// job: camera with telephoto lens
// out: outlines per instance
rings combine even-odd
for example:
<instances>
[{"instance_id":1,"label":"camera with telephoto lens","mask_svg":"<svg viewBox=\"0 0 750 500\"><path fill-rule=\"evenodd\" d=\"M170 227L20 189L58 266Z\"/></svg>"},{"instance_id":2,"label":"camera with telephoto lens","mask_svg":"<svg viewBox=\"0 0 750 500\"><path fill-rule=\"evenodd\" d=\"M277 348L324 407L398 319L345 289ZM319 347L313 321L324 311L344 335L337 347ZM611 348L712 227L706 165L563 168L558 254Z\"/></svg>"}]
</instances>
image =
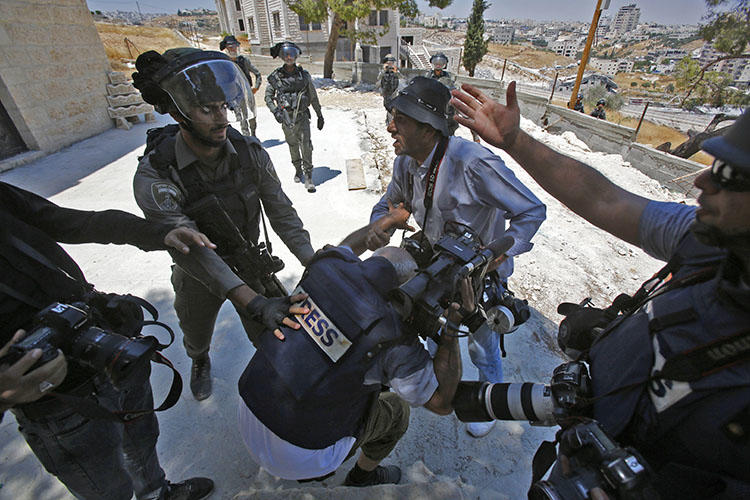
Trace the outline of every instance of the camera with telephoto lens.
<instances>
[{"instance_id":1,"label":"camera with telephoto lens","mask_svg":"<svg viewBox=\"0 0 750 500\"><path fill-rule=\"evenodd\" d=\"M586 500L592 498L592 490L599 488L610 498L625 500L647 500L659 499L652 482L652 472L649 465L637 451L630 447L621 447L611 439L596 420L587 420L559 432L560 453L568 458L569 470L563 472L559 463L552 471L547 479L534 482L528 493L529 500Z\"/></svg>"},{"instance_id":2,"label":"camera with telephoto lens","mask_svg":"<svg viewBox=\"0 0 750 500\"><path fill-rule=\"evenodd\" d=\"M473 381L463 381L459 382L452 404L457 417L464 422L475 422L497 420L526 420L535 425L549 426L566 423L571 417L583 416L589 413L591 390L591 381L586 364L579 362L568 362L555 368L549 385L528 382L518 383L496 383Z\"/></svg>"},{"instance_id":3,"label":"camera with telephoto lens","mask_svg":"<svg viewBox=\"0 0 750 500\"><path fill-rule=\"evenodd\" d=\"M82 366L107 375L116 383L129 375L134 368L143 362L148 362L159 345L154 337L141 337L133 338L110 332L94 326L89 306L81 302L71 304L53 303L38 313L32 327L25 338L11 346L7 354L0 359L0 364L13 364L32 349L42 349L42 355L30 370L37 368L55 358L59 348L68 359Z\"/></svg>"},{"instance_id":4,"label":"camera with telephoto lens","mask_svg":"<svg viewBox=\"0 0 750 500\"><path fill-rule=\"evenodd\" d=\"M475 292L475 312L463 321L472 333L486 322L486 316L480 304L483 280L488 264L511 247L514 241L512 237L506 236L492 242L486 248L482 247L480 239L468 228L451 225L445 232L444 236L437 241L426 264L428 252L424 244L417 245L418 240L414 239L404 247L417 260L418 270L416 275L391 293L390 300L407 326L424 338L438 339L440 329L448 323L443 314L452 302L461 302L459 282L468 277Z\"/></svg>"}]
</instances>

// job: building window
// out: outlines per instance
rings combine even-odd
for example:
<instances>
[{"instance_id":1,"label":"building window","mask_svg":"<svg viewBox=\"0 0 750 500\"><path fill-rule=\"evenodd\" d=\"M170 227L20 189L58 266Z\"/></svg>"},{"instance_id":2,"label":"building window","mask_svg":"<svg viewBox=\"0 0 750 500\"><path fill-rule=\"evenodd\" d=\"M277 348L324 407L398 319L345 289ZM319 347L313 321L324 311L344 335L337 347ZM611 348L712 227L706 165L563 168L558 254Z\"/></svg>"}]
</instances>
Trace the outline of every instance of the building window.
<instances>
[{"instance_id":1,"label":"building window","mask_svg":"<svg viewBox=\"0 0 750 500\"><path fill-rule=\"evenodd\" d=\"M312 31L321 31L322 27L320 22L312 22Z\"/></svg>"},{"instance_id":2,"label":"building window","mask_svg":"<svg viewBox=\"0 0 750 500\"><path fill-rule=\"evenodd\" d=\"M386 10L381 10L379 14L379 25L384 26L388 24L388 11Z\"/></svg>"},{"instance_id":3,"label":"building window","mask_svg":"<svg viewBox=\"0 0 750 500\"><path fill-rule=\"evenodd\" d=\"M272 12L273 26L274 31L280 34L281 30L281 24L280 15L279 11Z\"/></svg>"},{"instance_id":4,"label":"building window","mask_svg":"<svg viewBox=\"0 0 750 500\"><path fill-rule=\"evenodd\" d=\"M254 19L251 15L251 17L248 17L248 31L252 34L256 33L255 32Z\"/></svg>"},{"instance_id":5,"label":"building window","mask_svg":"<svg viewBox=\"0 0 750 500\"><path fill-rule=\"evenodd\" d=\"M300 31L309 31L309 25L304 17L304 16L299 15L299 27Z\"/></svg>"},{"instance_id":6,"label":"building window","mask_svg":"<svg viewBox=\"0 0 750 500\"><path fill-rule=\"evenodd\" d=\"M241 7L240 0L235 0L235 4L236 8L237 11L241 11Z\"/></svg>"},{"instance_id":7,"label":"building window","mask_svg":"<svg viewBox=\"0 0 750 500\"><path fill-rule=\"evenodd\" d=\"M376 26L377 24L377 11L372 9L369 15L368 24L371 26Z\"/></svg>"},{"instance_id":8,"label":"building window","mask_svg":"<svg viewBox=\"0 0 750 500\"><path fill-rule=\"evenodd\" d=\"M238 21L239 31L245 32L245 27L243 19L238 19Z\"/></svg>"}]
</instances>

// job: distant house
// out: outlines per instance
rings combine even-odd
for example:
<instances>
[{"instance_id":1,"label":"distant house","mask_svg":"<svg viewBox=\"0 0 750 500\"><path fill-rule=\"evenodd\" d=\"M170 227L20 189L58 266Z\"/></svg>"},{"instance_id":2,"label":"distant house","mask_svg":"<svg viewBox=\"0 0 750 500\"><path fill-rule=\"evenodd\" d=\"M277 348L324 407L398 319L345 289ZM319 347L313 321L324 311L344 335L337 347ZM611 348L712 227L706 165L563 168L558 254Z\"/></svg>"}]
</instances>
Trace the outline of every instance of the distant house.
<instances>
[{"instance_id":1,"label":"distant house","mask_svg":"<svg viewBox=\"0 0 750 500\"><path fill-rule=\"evenodd\" d=\"M590 74L584 76L581 81L580 90L583 91L594 86L601 85L605 87L607 91L616 93L618 86L612 79L607 76L598 74ZM572 91L575 84L575 77L572 77L558 82L557 91Z\"/></svg>"},{"instance_id":2,"label":"distant house","mask_svg":"<svg viewBox=\"0 0 750 500\"><path fill-rule=\"evenodd\" d=\"M621 72L631 72L633 69L634 61L630 59L602 59L592 58L589 64L594 69L608 76L613 76Z\"/></svg>"},{"instance_id":3,"label":"distant house","mask_svg":"<svg viewBox=\"0 0 750 500\"><path fill-rule=\"evenodd\" d=\"M263 54L268 54L271 47L281 41L292 41L298 44L306 55L321 57L325 53L332 21L331 17L324 22L311 22L293 12L283 0L215 0L221 30L236 35L246 35L254 51ZM372 29L376 34L376 44L362 46L363 62L380 62L387 53L398 53L399 10L383 9L371 11L369 15L359 21L359 29ZM340 37L336 50L336 60L352 60L354 56L352 41ZM388 25L388 29L383 35L379 33Z\"/></svg>"}]
</instances>

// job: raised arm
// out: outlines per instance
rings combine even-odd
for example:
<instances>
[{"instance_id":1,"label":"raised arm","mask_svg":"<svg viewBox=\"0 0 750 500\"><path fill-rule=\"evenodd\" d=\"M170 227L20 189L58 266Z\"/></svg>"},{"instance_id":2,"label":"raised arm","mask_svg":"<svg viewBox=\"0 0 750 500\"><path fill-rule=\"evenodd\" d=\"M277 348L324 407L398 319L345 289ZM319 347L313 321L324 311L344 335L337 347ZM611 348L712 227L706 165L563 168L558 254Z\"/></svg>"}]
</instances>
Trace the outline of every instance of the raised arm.
<instances>
[{"instance_id":1,"label":"raised arm","mask_svg":"<svg viewBox=\"0 0 750 500\"><path fill-rule=\"evenodd\" d=\"M641 215L649 200L619 187L590 166L557 152L536 140L520 129L520 112L516 96L515 82L511 82L506 93L506 106L498 103L471 85L463 84L462 91L454 90L451 102L462 115L457 114L455 118L457 122L475 131L487 142L506 151L549 193L583 218L617 237L635 245L639 245L638 227Z\"/></svg>"}]
</instances>

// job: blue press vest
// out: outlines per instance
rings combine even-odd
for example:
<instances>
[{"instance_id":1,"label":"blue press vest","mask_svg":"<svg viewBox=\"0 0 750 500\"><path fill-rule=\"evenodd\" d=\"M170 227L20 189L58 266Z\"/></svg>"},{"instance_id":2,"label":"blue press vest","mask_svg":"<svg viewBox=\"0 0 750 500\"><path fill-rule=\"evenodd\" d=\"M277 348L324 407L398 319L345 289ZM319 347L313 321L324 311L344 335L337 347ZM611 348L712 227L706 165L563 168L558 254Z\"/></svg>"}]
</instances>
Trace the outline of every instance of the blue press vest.
<instances>
[{"instance_id":1,"label":"blue press vest","mask_svg":"<svg viewBox=\"0 0 750 500\"><path fill-rule=\"evenodd\" d=\"M749 442L738 443L728 437L722 427L745 408L750 408L750 360L717 370L691 383L659 379L602 397L606 394L633 383L646 380L653 372L662 368L666 359L750 328L750 293L737 287L734 291L726 275L729 260L727 251L701 244L692 233L688 233L676 251L681 264L672 279L681 279L709 266L721 266L718 273L706 281L673 289L652 299L592 347L589 355L594 396L602 398L594 401L594 416L607 430L624 444L635 446L656 469L667 463L730 476L743 481L750 481Z\"/></svg>"},{"instance_id":2,"label":"blue press vest","mask_svg":"<svg viewBox=\"0 0 750 500\"><path fill-rule=\"evenodd\" d=\"M247 406L260 421L278 436L295 445L309 449L324 449L345 436L358 436L365 417L381 389L380 385L363 385L365 374L380 350L401 340L402 334L400 318L385 297L384 282L391 288L397 286L395 271L390 265L382 267L383 272L391 272L390 276L372 276L357 257L340 249L332 248L317 253L298 284L310 297L316 308L304 317L296 319L304 326L297 331L282 327L286 338L282 343L267 331L260 337L258 348L239 380L239 392ZM352 343L335 362L316 342L315 336L325 345L341 345L342 336Z\"/></svg>"}]
</instances>

